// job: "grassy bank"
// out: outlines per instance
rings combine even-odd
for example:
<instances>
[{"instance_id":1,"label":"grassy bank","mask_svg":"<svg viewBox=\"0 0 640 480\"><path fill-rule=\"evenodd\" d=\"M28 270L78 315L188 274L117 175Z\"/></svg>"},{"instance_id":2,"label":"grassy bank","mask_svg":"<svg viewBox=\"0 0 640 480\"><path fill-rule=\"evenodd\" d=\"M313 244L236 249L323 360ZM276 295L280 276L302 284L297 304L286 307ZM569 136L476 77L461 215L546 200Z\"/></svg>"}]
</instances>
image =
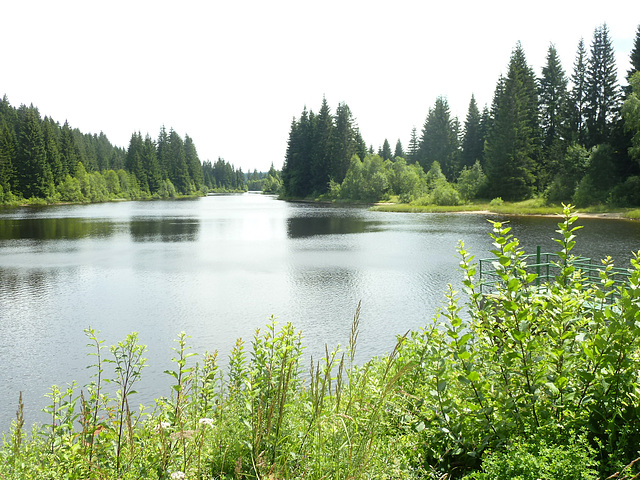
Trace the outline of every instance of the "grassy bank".
<instances>
[{"instance_id":1,"label":"grassy bank","mask_svg":"<svg viewBox=\"0 0 640 480\"><path fill-rule=\"evenodd\" d=\"M370 208L375 211L396 212L431 213L464 212L488 212L509 215L557 215L563 213L563 204L548 204L539 198L518 202L499 202L479 201L466 204L451 206L427 205L420 205L412 203L379 203ZM600 205L578 208L577 214L606 216L616 218L640 219L640 209L634 208L614 208Z\"/></svg>"},{"instance_id":2,"label":"grassy bank","mask_svg":"<svg viewBox=\"0 0 640 480\"><path fill-rule=\"evenodd\" d=\"M556 280L542 293L535 287L536 276L526 270L519 245L504 224L494 222L492 235L498 278L491 296L480 295L473 258L461 242L459 247L465 295L446 289L442 309L425 327L399 338L394 352L361 365L355 363L360 318L357 310L345 347L327 348L323 359L305 359L301 333L288 324L280 327L273 321L246 343L239 339L231 352L227 369L220 368L216 353L197 354L189 349L187 334L181 333L175 341L173 363L165 372L174 381L170 392L159 392L154 404L136 408L135 388L146 367L145 350L134 332L113 347L104 346L96 331L86 330L93 381L81 389L74 386L50 389L49 423L29 429L24 425L22 403L0 450L0 478L99 479L273 479L296 478L321 479L526 479L549 478L565 480L608 478L630 479L640 471L633 461L640 456L640 262L632 259L630 283L614 288L611 262L604 262L599 283L591 284L573 264L571 254L578 232L572 212L567 207L558 226L559 257Z\"/></svg>"}]
</instances>

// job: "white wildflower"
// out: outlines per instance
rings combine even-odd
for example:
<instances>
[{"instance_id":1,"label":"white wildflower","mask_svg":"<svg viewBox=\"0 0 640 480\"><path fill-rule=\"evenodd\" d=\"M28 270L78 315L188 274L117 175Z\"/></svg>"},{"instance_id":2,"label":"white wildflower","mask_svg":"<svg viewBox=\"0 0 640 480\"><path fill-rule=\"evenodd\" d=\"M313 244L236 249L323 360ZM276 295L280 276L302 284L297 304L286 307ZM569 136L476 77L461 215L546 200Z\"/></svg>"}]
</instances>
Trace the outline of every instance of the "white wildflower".
<instances>
[{"instance_id":1,"label":"white wildflower","mask_svg":"<svg viewBox=\"0 0 640 480\"><path fill-rule=\"evenodd\" d=\"M214 420L210 418L202 418L198 420L201 425L212 426L213 426L214 422Z\"/></svg>"},{"instance_id":2,"label":"white wildflower","mask_svg":"<svg viewBox=\"0 0 640 480\"><path fill-rule=\"evenodd\" d=\"M186 475L185 473L180 471L175 471L177 472L173 472L170 476L171 480L182 480L186 479Z\"/></svg>"},{"instance_id":3,"label":"white wildflower","mask_svg":"<svg viewBox=\"0 0 640 480\"><path fill-rule=\"evenodd\" d=\"M161 431L166 429L170 427L172 425L168 422L160 422L159 424L154 427L154 433L158 433Z\"/></svg>"}]
</instances>

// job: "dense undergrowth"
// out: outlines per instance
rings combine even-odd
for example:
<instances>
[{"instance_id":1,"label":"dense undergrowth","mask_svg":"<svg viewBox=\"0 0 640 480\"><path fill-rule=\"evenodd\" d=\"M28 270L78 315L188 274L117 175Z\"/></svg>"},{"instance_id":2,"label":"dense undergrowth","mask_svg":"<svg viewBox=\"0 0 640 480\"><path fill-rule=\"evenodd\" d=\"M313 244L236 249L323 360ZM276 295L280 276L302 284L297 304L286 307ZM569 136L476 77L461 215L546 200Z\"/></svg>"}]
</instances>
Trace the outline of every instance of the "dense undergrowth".
<instances>
[{"instance_id":1,"label":"dense undergrowth","mask_svg":"<svg viewBox=\"0 0 640 480\"><path fill-rule=\"evenodd\" d=\"M278 329L275 320L255 334L250 346L238 339L223 373L215 353L198 355L190 351L185 333L178 335L173 368L165 372L174 379L172 391L151 406L134 408L135 388L145 368L144 349L134 333L107 349L94 330L87 329L94 374L92 383L81 389L51 387L50 423L26 431L21 403L0 451L0 479L46 478L53 479L307 478L554 479L636 478L640 441L640 349L640 259L631 260L629 283L616 287L611 259L603 260L599 282L591 284L573 262L577 220L568 206L558 227L559 258L556 281L544 288L535 287L537 277L526 268L524 254L504 223L493 223L495 265L499 278L488 295L481 295L474 260L461 242L458 248L463 272L464 298L449 287L442 311L425 327L399 338L394 352L361 365L354 364L359 321L357 312L346 348L327 349L324 358L304 361L301 333L288 324Z\"/></svg>"}]
</instances>

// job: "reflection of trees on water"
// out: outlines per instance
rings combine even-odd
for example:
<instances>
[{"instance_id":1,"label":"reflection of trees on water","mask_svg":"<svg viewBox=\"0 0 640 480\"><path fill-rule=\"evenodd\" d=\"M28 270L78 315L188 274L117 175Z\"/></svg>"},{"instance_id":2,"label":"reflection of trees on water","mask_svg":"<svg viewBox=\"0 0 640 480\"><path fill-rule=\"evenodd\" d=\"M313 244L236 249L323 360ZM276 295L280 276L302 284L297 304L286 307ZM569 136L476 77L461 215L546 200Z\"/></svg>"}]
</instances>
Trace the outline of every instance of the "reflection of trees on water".
<instances>
[{"instance_id":1,"label":"reflection of trees on water","mask_svg":"<svg viewBox=\"0 0 640 480\"><path fill-rule=\"evenodd\" d=\"M289 238L300 238L309 237L317 235L342 234L352 234L363 233L369 231L377 231L383 222L374 222L355 217L336 217L328 216L326 217L295 217L287 219L287 234Z\"/></svg>"},{"instance_id":2,"label":"reflection of trees on water","mask_svg":"<svg viewBox=\"0 0 640 480\"><path fill-rule=\"evenodd\" d=\"M130 230L130 234L133 240L139 242L155 241L170 242L192 242L197 240L200 226L197 219L189 218L185 219L175 218L161 218L157 219L133 219L129 224Z\"/></svg>"},{"instance_id":3,"label":"reflection of trees on water","mask_svg":"<svg viewBox=\"0 0 640 480\"><path fill-rule=\"evenodd\" d=\"M91 237L110 237L114 232L116 225L112 222L96 221L83 218L36 218L32 219L10 219L0 220L0 240L28 239L41 240L76 239Z\"/></svg>"}]
</instances>

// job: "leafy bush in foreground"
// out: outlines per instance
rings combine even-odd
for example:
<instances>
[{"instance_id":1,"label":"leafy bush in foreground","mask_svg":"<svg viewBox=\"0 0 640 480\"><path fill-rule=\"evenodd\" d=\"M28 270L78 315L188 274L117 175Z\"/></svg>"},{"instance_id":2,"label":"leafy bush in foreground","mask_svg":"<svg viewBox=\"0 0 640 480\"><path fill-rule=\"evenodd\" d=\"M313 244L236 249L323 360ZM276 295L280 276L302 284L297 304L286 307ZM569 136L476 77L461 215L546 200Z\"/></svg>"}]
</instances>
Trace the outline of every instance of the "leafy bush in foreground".
<instances>
[{"instance_id":1,"label":"leafy bush in foreground","mask_svg":"<svg viewBox=\"0 0 640 480\"><path fill-rule=\"evenodd\" d=\"M135 332L107 350L92 329L86 331L93 358L93 382L78 393L74 384L64 389L54 386L48 394L50 423L25 432L21 400L16 418L0 449L0 477L4 479L41 478L59 479L304 478L369 478L490 479L517 478L592 479L596 476L629 479L638 472L640 436L639 374L640 310L640 260L632 259L628 285L614 286L614 270L610 259L603 261L598 282L589 282L572 255L577 228L569 206L559 227L557 277L546 285L527 267L524 253L503 223L492 223L497 280L482 293L474 258L459 244L467 301L460 307L458 294L449 287L446 304L430 325L400 338L392 354L355 365L359 318L356 314L347 348L328 351L321 360L311 360L308 372L302 359L301 334L288 324L278 330L274 321L253 337L250 347L239 339L231 352L227 372L220 371L216 353L198 357L190 351L185 333L178 335L173 368L165 372L174 379L170 396L157 399L153 406L133 408L135 387L147 363Z\"/></svg>"}]
</instances>

